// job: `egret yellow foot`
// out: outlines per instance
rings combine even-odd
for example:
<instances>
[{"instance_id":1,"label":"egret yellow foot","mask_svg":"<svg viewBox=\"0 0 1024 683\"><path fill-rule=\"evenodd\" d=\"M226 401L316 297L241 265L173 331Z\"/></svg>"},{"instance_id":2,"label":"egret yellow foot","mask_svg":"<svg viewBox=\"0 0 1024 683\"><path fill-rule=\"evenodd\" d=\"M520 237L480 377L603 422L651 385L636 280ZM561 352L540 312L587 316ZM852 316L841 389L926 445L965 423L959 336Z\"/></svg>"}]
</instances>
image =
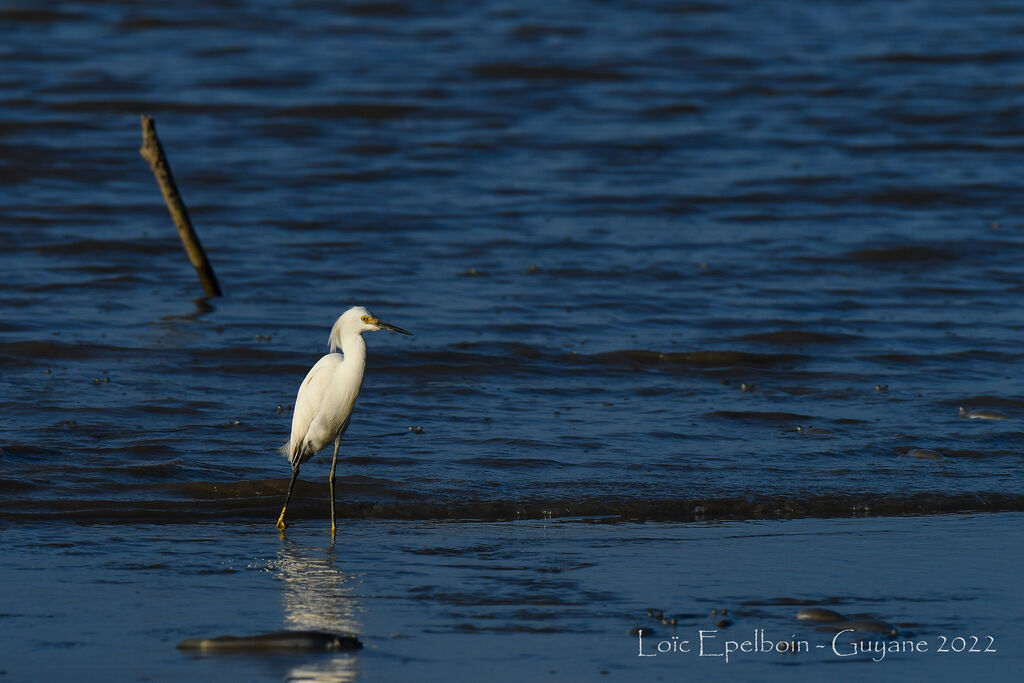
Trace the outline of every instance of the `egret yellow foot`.
<instances>
[{"instance_id":1,"label":"egret yellow foot","mask_svg":"<svg viewBox=\"0 0 1024 683\"><path fill-rule=\"evenodd\" d=\"M282 511L276 524L276 528L282 531L286 529L287 526L284 520L285 514L287 508L285 506Z\"/></svg>"}]
</instances>

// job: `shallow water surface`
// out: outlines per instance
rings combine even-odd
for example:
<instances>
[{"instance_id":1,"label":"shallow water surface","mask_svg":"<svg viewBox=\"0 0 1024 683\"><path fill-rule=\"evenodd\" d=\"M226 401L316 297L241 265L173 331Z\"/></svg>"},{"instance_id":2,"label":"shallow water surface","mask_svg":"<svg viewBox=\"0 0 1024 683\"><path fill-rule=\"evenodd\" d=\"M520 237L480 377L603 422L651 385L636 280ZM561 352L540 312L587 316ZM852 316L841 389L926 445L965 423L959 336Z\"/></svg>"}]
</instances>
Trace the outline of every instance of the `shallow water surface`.
<instances>
[{"instance_id":1,"label":"shallow water surface","mask_svg":"<svg viewBox=\"0 0 1024 683\"><path fill-rule=\"evenodd\" d=\"M8 558L2 573L20 588L6 596L0 638L25 646L6 652L3 666L12 680L54 680L73 675L141 680L418 680L593 680L605 673L622 680L670 680L682 675L774 681L828 677L838 680L904 680L927 672L947 680L1009 680L1024 662L1019 636L1024 608L1019 590L1021 513L988 515L706 523L606 523L589 520L534 520L506 523L358 520L347 523L333 548L323 528L297 530L280 540L257 524L55 526L31 523L6 531ZM255 634L284 628L358 632L366 647L355 654L231 655L200 657L173 648L184 638ZM824 606L857 619L882 619L899 630L898 642L927 648L899 654L851 654L853 642L795 619L804 606ZM808 643L797 653L734 651L725 662L727 642L753 641L759 631L763 641ZM955 652L961 638L979 637L981 652ZM685 642L692 651L657 654L659 643ZM669 626L648 615L652 608L677 621ZM642 650L635 628L651 628ZM865 634L869 643L890 643L880 634Z\"/></svg>"},{"instance_id":2,"label":"shallow water surface","mask_svg":"<svg viewBox=\"0 0 1024 683\"><path fill-rule=\"evenodd\" d=\"M371 335L369 375L341 455L345 516L510 518L600 514L646 519L908 512L1023 508L1019 382L1022 266L1020 92L1004 84L1020 62L1024 13L1001 5L761 3L507 8L489 5L188 4L175 10L99 2L58 11L7 10L6 77L0 84L0 232L6 276L0 288L1 515L7 519L155 520L273 517L288 471L273 449L286 438L297 383L325 349L330 324L348 305L361 302L417 336ZM140 112L154 114L184 195L227 295L193 303L199 291L138 148ZM326 457L306 465L297 516L324 515ZM960 406L1006 412L999 423L961 419ZM936 450L941 460L901 457L915 448Z\"/></svg>"}]
</instances>

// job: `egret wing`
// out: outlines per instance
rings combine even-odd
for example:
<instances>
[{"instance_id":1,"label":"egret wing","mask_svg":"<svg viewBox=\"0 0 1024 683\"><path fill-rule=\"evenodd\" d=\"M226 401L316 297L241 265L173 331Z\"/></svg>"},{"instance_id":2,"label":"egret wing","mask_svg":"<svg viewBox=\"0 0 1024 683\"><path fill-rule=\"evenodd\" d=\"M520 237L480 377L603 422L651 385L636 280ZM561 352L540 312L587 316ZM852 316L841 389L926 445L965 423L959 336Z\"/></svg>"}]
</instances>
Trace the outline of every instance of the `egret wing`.
<instances>
[{"instance_id":1,"label":"egret wing","mask_svg":"<svg viewBox=\"0 0 1024 683\"><path fill-rule=\"evenodd\" d=\"M310 369L299 388L293 410L292 425L290 441L283 450L285 456L291 460L293 467L314 455L316 451L310 451L311 445L306 442L310 426L321 411L322 405L327 395L334 368L343 361L340 355L331 353L324 356ZM323 443L316 450L323 447Z\"/></svg>"}]
</instances>

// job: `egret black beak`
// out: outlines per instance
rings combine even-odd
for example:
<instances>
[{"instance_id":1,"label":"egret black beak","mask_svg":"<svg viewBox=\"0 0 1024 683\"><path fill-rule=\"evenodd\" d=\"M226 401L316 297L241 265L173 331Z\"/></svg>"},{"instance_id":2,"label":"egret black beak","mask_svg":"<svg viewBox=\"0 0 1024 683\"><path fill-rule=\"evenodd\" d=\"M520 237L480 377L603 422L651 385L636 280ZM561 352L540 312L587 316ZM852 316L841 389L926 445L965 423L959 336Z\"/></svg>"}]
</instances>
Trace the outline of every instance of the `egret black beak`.
<instances>
[{"instance_id":1,"label":"egret black beak","mask_svg":"<svg viewBox=\"0 0 1024 683\"><path fill-rule=\"evenodd\" d=\"M412 333L408 331L396 326L378 319L375 319L374 322L378 329L384 329L403 334L412 336Z\"/></svg>"}]
</instances>

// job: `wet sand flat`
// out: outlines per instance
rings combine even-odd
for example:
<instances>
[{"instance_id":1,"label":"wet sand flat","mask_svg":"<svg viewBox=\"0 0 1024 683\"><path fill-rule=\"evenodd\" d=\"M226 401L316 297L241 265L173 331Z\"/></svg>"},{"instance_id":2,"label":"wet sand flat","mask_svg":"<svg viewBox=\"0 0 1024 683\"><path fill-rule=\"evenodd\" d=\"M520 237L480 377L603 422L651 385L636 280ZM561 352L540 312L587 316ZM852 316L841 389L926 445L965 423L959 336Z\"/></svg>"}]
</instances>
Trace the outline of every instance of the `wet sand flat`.
<instances>
[{"instance_id":1,"label":"wet sand flat","mask_svg":"<svg viewBox=\"0 0 1024 683\"><path fill-rule=\"evenodd\" d=\"M394 680L398 679L593 680L605 673L618 681L698 675L740 680L787 680L828 676L833 680L1008 679L1024 662L1019 635L1024 604L1018 585L1024 515L1009 514L708 523L610 523L599 520L559 520L500 523L356 521L346 524L332 550L321 524L290 530L284 541L263 524L25 526L3 528L7 549L0 581L21 587L5 596L0 631L5 651L3 666L11 680L41 680L80 675L155 680ZM356 653L191 656L174 648L184 638L278 631L284 629L358 633L366 648ZM897 642L912 641L918 649L898 654L851 653L855 641L817 628L795 616L805 606L825 607L856 619L881 619L899 628ZM975 636L994 652L941 652ZM779 655L778 642L806 643L809 650ZM648 615L651 609L677 619L674 627ZM880 634L865 633L867 643L892 643ZM768 642L777 647L771 652L743 651ZM643 641L630 630L650 629Z\"/></svg>"}]
</instances>

